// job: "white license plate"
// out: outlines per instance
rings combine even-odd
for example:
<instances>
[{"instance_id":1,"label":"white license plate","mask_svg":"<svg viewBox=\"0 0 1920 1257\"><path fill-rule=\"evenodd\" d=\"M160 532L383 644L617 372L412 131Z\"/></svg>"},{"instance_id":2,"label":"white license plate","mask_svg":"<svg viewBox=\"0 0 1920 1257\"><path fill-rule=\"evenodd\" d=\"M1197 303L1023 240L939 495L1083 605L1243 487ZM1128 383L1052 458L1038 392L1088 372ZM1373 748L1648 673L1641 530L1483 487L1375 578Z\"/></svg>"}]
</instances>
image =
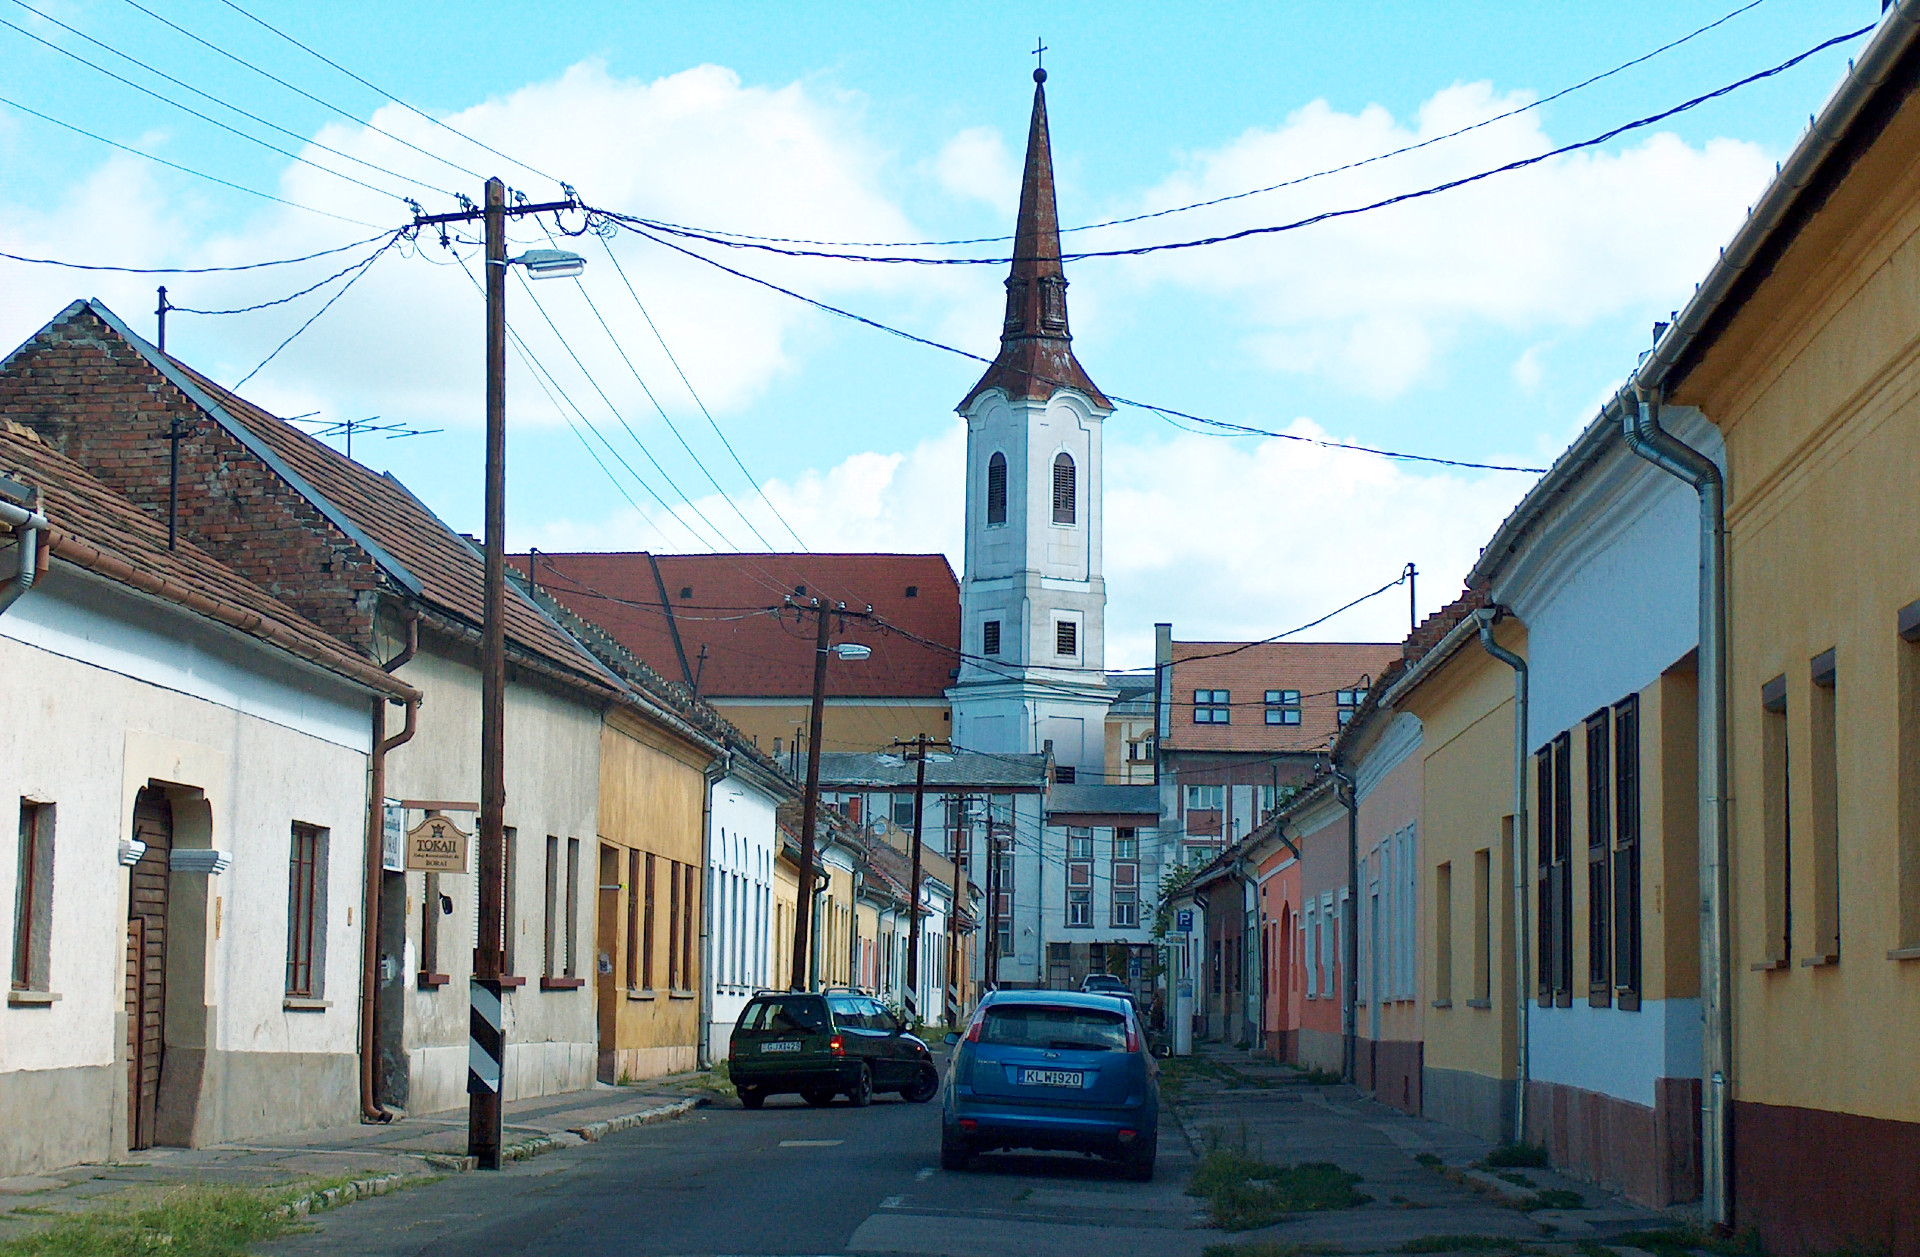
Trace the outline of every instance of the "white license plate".
<instances>
[{"instance_id":1,"label":"white license plate","mask_svg":"<svg viewBox=\"0 0 1920 1257\"><path fill-rule=\"evenodd\" d=\"M797 1041L771 1041L761 1043L759 1049L762 1053L773 1052L797 1052L801 1050L802 1044Z\"/></svg>"},{"instance_id":2,"label":"white license plate","mask_svg":"<svg viewBox=\"0 0 1920 1257\"><path fill-rule=\"evenodd\" d=\"M1031 1069L1022 1069L1020 1077L1021 1085L1080 1088L1083 1086L1083 1071Z\"/></svg>"}]
</instances>

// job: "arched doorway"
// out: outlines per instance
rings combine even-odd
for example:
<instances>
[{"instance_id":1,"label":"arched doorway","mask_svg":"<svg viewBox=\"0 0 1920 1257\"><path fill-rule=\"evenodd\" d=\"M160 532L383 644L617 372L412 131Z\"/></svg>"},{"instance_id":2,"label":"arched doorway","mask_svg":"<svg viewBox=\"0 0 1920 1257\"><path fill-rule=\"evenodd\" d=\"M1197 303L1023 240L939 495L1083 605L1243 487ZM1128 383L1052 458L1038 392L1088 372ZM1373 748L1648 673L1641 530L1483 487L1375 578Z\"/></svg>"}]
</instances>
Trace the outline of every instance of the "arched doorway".
<instances>
[{"instance_id":1,"label":"arched doorway","mask_svg":"<svg viewBox=\"0 0 1920 1257\"><path fill-rule=\"evenodd\" d=\"M164 1049L167 933L173 824L172 806L166 792L150 785L138 791L133 814L132 840L144 844L144 852L132 868L127 932L125 1005L128 1041L128 1140L131 1150L152 1147Z\"/></svg>"}]
</instances>

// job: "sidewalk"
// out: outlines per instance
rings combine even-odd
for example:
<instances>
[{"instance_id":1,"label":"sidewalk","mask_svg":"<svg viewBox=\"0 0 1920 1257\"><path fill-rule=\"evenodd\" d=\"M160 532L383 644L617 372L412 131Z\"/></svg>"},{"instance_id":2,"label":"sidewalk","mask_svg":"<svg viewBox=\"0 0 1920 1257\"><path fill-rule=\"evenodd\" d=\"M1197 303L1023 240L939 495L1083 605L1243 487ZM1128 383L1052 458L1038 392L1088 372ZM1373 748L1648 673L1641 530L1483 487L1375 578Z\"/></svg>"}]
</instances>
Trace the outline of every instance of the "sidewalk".
<instances>
[{"instance_id":1,"label":"sidewalk","mask_svg":"<svg viewBox=\"0 0 1920 1257\"><path fill-rule=\"evenodd\" d=\"M1166 1064L1162 1088L1198 1157L1219 1146L1274 1163L1332 1162L1362 1178L1356 1189L1373 1199L1355 1208L1296 1214L1277 1225L1222 1237L1232 1243L1334 1245L1344 1252L1443 1251L1437 1242L1446 1237L1500 1237L1525 1243L1529 1252L1592 1252L1594 1243L1636 1232L1673 1231L1676 1218L1635 1205L1599 1187L1544 1169L1489 1171L1475 1166L1492 1147L1467 1132L1381 1105L1347 1085L1309 1086L1298 1071L1215 1045L1195 1044L1195 1056Z\"/></svg>"},{"instance_id":2,"label":"sidewalk","mask_svg":"<svg viewBox=\"0 0 1920 1257\"><path fill-rule=\"evenodd\" d=\"M325 1184L325 1191L295 1207L301 1213L383 1193L414 1179L466 1172L475 1167L466 1153L467 1121L464 1109L399 1119L384 1125L362 1124L304 1131L257 1140L198 1148L156 1148L130 1154L124 1162L75 1165L36 1176L0 1178L0 1240L12 1239L49 1225L60 1215L106 1206L146 1204L181 1186L269 1189ZM505 1158L516 1161L596 1140L622 1129L681 1116L715 1097L706 1075L693 1072L626 1086L595 1085L592 1089L509 1102L503 1109Z\"/></svg>"}]
</instances>

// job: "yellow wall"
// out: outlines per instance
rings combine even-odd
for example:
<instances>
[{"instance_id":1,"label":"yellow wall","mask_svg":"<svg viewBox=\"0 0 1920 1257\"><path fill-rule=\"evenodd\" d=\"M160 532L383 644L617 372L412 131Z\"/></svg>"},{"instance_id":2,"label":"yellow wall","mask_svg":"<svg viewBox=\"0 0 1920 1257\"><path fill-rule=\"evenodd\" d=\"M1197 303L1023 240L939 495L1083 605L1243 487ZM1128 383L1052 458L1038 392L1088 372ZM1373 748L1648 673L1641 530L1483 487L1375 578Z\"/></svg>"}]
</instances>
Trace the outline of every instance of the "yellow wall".
<instances>
[{"instance_id":1,"label":"yellow wall","mask_svg":"<svg viewBox=\"0 0 1920 1257\"><path fill-rule=\"evenodd\" d=\"M1900 896L1920 896L1920 807L1900 808L1902 767L1911 781L1920 761L1901 753L1902 661L1915 647L1898 640L1895 616L1920 595L1920 276L1920 172L1911 159L1920 139L1920 106L1911 97L1671 400L1700 407L1725 435L1729 461L1733 902L1736 1084L1741 1100L1920 1121L1920 1070L1888 1064L1909 1060L1920 1028L1920 951L1901 929ZM1810 967L1801 964L1815 949L1810 659L1835 648L1840 963ZM1776 954L1769 938L1763 833L1762 684L1781 674L1786 679L1794 932L1786 966L1755 971ZM1905 686L1909 733L1920 694Z\"/></svg>"},{"instance_id":2,"label":"yellow wall","mask_svg":"<svg viewBox=\"0 0 1920 1257\"><path fill-rule=\"evenodd\" d=\"M594 977L594 992L601 1030L602 1077L644 1078L691 1067L695 1064L702 960L699 938L705 877L701 864L706 755L701 749L657 728L623 707L608 713L602 736L600 811L600 885L614 885L604 874L616 873L619 891L598 891L598 950L610 953L612 973ZM639 933L645 935L645 855L655 860L652 985L641 964L635 985L629 986L628 904L639 904ZM669 967L668 948L677 935L671 919L676 871L681 880L681 921L692 923L693 941L681 945L692 962L675 975ZM639 880L634 879L629 852L641 852Z\"/></svg>"},{"instance_id":3,"label":"yellow wall","mask_svg":"<svg viewBox=\"0 0 1920 1257\"><path fill-rule=\"evenodd\" d=\"M1424 1020L1424 1064L1431 1069L1458 1071L1491 1079L1513 1079L1516 1068L1512 926L1513 671L1470 641L1397 704L1423 721L1420 851L1421 948L1422 980L1428 994L1450 985L1450 1006L1427 1008ZM1475 852L1488 850L1489 1007L1474 1007L1476 970L1473 945ZM1436 927L1440 917L1434 902L1440 864L1450 868L1451 978L1444 983L1436 968ZM1497 631L1500 644L1525 656L1525 634L1517 623L1507 619Z\"/></svg>"},{"instance_id":4,"label":"yellow wall","mask_svg":"<svg viewBox=\"0 0 1920 1257\"><path fill-rule=\"evenodd\" d=\"M777 989L788 989L791 980L792 944L798 885L797 866L783 856L774 865L772 935L770 945L772 963L770 985Z\"/></svg>"},{"instance_id":5,"label":"yellow wall","mask_svg":"<svg viewBox=\"0 0 1920 1257\"><path fill-rule=\"evenodd\" d=\"M1151 738L1154 724L1151 716L1110 716L1105 723L1105 767L1106 781L1111 784L1154 784L1154 763L1152 759L1128 761L1128 742Z\"/></svg>"},{"instance_id":6,"label":"yellow wall","mask_svg":"<svg viewBox=\"0 0 1920 1257\"><path fill-rule=\"evenodd\" d=\"M909 740L922 733L943 740L951 735L950 709L944 700L904 700L883 705L838 704L830 700L825 707L822 731L823 751L876 751L890 746L895 740ZM804 753L810 704L804 700L787 703L723 700L709 700L762 750L772 755L778 738L780 762L785 766L789 749L797 735Z\"/></svg>"}]
</instances>

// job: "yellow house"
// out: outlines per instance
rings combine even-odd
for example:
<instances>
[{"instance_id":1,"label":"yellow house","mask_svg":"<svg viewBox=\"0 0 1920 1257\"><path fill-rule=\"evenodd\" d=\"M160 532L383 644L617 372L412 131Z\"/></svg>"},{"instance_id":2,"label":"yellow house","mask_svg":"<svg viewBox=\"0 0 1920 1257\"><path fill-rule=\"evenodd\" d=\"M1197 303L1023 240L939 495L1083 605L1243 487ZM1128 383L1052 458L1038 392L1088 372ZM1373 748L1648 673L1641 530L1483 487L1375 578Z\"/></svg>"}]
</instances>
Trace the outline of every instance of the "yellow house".
<instances>
[{"instance_id":1,"label":"yellow house","mask_svg":"<svg viewBox=\"0 0 1920 1257\"><path fill-rule=\"evenodd\" d=\"M1428 1003L1423 1024L1422 1110L1425 1116L1465 1128L1490 1141L1507 1142L1516 1136L1517 1027L1522 999L1515 975L1513 762L1515 681L1513 670L1482 649L1477 623L1471 614L1453 624L1384 694L1381 701L1420 720L1420 885L1423 982ZM1496 643L1519 656L1526 652L1525 631L1515 620L1505 620L1496 629Z\"/></svg>"},{"instance_id":2,"label":"yellow house","mask_svg":"<svg viewBox=\"0 0 1920 1257\"><path fill-rule=\"evenodd\" d=\"M1920 6L1908 0L1894 8L1634 381L1652 418L1696 407L1724 438L1726 563L1730 912L1732 1223L1758 1229L1770 1252L1827 1251L1846 1246L1898 1254L1920 1254L1920 856L1920 397L1920 98Z\"/></svg>"}]
</instances>

